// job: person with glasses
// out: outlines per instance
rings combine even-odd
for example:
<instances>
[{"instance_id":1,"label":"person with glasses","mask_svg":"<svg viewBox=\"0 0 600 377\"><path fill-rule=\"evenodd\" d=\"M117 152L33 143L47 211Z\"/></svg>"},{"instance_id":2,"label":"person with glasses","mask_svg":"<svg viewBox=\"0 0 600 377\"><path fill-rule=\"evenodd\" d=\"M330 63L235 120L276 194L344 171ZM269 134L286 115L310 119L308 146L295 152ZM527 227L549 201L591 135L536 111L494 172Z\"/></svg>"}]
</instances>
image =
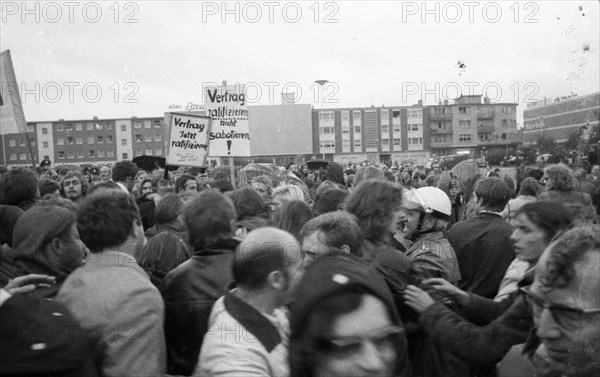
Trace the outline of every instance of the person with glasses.
<instances>
[{"instance_id":1,"label":"person with glasses","mask_svg":"<svg viewBox=\"0 0 600 377\"><path fill-rule=\"evenodd\" d=\"M513 346L524 343L533 327L533 319L523 293L516 288L532 284L535 265L555 235L569 226L572 220L567 209L559 203L533 202L522 206L515 218L515 229L511 237L515 245L515 256L531 265L511 294L501 301L495 301L461 290L443 279L436 278L423 280L424 284L453 301L452 309L443 303L434 301L428 293L415 286L408 286L404 293L406 304L421 314L419 320L428 336L432 338L445 349L471 364L471 375L496 376L496 363L500 362Z\"/></svg>"},{"instance_id":2,"label":"person with glasses","mask_svg":"<svg viewBox=\"0 0 600 377\"><path fill-rule=\"evenodd\" d=\"M392 295L383 277L368 263L351 254L339 252L334 252L323 256L310 265L298 287L295 301L290 304L290 323L291 327L289 361L291 377L332 377L375 376L379 377L398 376L403 377L412 376L412 369L408 359L407 342L403 325L397 313Z\"/></svg>"},{"instance_id":3,"label":"person with glasses","mask_svg":"<svg viewBox=\"0 0 600 377\"><path fill-rule=\"evenodd\" d=\"M546 370L566 377L587 377L600 376L600 227L595 224L574 228L561 235L545 250L536 267L535 279L532 285L521 290L531 310L536 329L535 336L530 338L526 349L533 350L540 361L537 365ZM541 344L536 349L536 342L539 338Z\"/></svg>"}]
</instances>

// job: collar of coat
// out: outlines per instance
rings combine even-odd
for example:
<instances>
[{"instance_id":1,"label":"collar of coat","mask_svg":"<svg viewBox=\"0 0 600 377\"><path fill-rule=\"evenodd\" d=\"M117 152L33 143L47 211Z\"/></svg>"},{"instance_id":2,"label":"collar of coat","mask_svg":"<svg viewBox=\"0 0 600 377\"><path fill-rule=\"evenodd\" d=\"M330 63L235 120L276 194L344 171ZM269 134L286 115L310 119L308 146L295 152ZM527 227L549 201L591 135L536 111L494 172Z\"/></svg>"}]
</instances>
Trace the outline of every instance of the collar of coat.
<instances>
[{"instance_id":1,"label":"collar of coat","mask_svg":"<svg viewBox=\"0 0 600 377\"><path fill-rule=\"evenodd\" d=\"M230 315L250 332L253 336L257 338L269 353L282 341L281 337L278 330L274 324L253 307L231 293L225 294L224 303L225 308Z\"/></svg>"}]
</instances>

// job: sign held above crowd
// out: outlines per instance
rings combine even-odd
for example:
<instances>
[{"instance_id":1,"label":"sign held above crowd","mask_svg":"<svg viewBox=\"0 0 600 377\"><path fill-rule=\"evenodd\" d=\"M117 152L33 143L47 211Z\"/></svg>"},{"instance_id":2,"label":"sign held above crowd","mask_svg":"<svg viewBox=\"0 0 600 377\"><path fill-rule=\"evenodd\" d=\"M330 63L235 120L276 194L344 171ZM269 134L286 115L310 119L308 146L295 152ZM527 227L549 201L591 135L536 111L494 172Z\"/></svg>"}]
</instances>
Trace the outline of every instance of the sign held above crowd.
<instances>
[{"instance_id":1,"label":"sign held above crowd","mask_svg":"<svg viewBox=\"0 0 600 377\"><path fill-rule=\"evenodd\" d=\"M210 86L204 87L205 105L206 113L212 120L211 128L208 134L209 154L212 157L250 157L250 139L248 121L248 113L246 97L245 85L239 84L234 85Z\"/></svg>"},{"instance_id":2,"label":"sign held above crowd","mask_svg":"<svg viewBox=\"0 0 600 377\"><path fill-rule=\"evenodd\" d=\"M166 165L195 166L203 166L208 151L207 138L211 119L210 117L176 113L165 113L165 123L167 132Z\"/></svg>"}]
</instances>

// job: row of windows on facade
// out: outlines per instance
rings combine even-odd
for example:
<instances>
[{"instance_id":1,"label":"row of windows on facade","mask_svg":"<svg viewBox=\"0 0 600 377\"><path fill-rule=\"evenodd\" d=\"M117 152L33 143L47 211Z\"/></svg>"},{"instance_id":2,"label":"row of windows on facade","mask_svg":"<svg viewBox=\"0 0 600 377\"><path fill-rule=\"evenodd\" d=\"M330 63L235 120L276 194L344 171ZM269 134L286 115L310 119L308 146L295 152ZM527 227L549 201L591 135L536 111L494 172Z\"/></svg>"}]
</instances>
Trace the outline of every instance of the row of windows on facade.
<instances>
[{"instance_id":1,"label":"row of windows on facade","mask_svg":"<svg viewBox=\"0 0 600 377\"><path fill-rule=\"evenodd\" d=\"M319 122L330 122L334 121L334 111L324 111L319 113ZM407 112L407 118L422 118L422 110L410 110L410 108ZM365 119L376 119L377 110L365 110ZM389 110L380 110L380 114L382 122L387 122L389 119ZM349 122L350 118L350 111L341 111L341 116L342 122ZM352 111L352 116L354 121L360 121L362 117L361 111ZM400 110L392 110L392 118L400 120Z\"/></svg>"},{"instance_id":2,"label":"row of windows on facade","mask_svg":"<svg viewBox=\"0 0 600 377\"><path fill-rule=\"evenodd\" d=\"M436 135L432 137L432 141L436 143L447 142L452 142L452 138L451 135ZM489 133L482 133L478 134L480 142L491 141L496 139L496 135ZM509 141L516 140L516 134L512 133L508 134L506 133L502 133L500 139ZM473 140L471 134L459 134L459 141L464 141L464 142Z\"/></svg>"},{"instance_id":3,"label":"row of windows on facade","mask_svg":"<svg viewBox=\"0 0 600 377\"><path fill-rule=\"evenodd\" d=\"M99 135L94 138L93 136L87 136L87 144L92 144L96 143L101 144L105 142L108 143L113 143L113 136L109 135L103 136L104 135ZM153 135L149 134L144 135L135 135L135 142L153 142ZM66 144L72 145L75 139L75 144L83 144L84 138L80 137L73 138L71 135L66 138ZM57 145L65 145L65 138L61 137L57 137ZM154 134L154 141L162 141L162 135L158 134ZM121 141L121 145L127 145L127 139L123 138ZM47 147L48 142L44 142L44 147Z\"/></svg>"},{"instance_id":4,"label":"row of windows on facade","mask_svg":"<svg viewBox=\"0 0 600 377\"><path fill-rule=\"evenodd\" d=\"M101 151L89 150L87 154L87 158L93 158L114 157L114 150ZM149 155L154 155L158 156L162 155L162 148L151 149L150 147L146 149L136 149L136 156ZM64 159L66 155L66 157L70 159L75 158L75 152L71 151L58 151L58 159ZM77 151L76 154L77 158L84 158L86 154L82 151ZM127 159L126 156L122 158ZM122 155L125 156L126 152Z\"/></svg>"},{"instance_id":5,"label":"row of windows on facade","mask_svg":"<svg viewBox=\"0 0 600 377\"><path fill-rule=\"evenodd\" d=\"M380 110L365 110L365 117L375 117L378 111L379 111L382 121L389 119L390 112L386 109ZM319 121L334 121L334 111L323 111L319 113ZM422 118L423 114L422 109L407 109L407 118ZM450 107L433 107L433 114L437 115L444 114L450 114L451 110ZM509 106L500 106L500 113L505 114L511 114L516 112L515 107ZM470 114L472 111L470 106L459 106L458 109L460 114ZM341 111L341 115L342 121L349 121L350 117L350 111ZM361 111L357 110L358 111L352 111L352 116L354 120L361 120ZM493 107L487 106L483 108L478 106L477 109L480 111L484 111L488 113L493 113ZM392 118L400 119L401 114L401 110L392 110Z\"/></svg>"},{"instance_id":6,"label":"row of windows on facade","mask_svg":"<svg viewBox=\"0 0 600 377\"><path fill-rule=\"evenodd\" d=\"M335 148L335 140L323 140L319 142L321 148ZM408 145L423 145L423 138L407 138ZM378 144L378 140L369 140L365 142L365 148L377 148ZM362 148L362 141L358 139L354 139L354 148ZM390 139L382 139L381 144L383 148L389 147ZM349 148L351 144L350 140L342 140L342 148ZM392 140L394 146L401 146L401 139L397 138Z\"/></svg>"},{"instance_id":7,"label":"row of windows on facade","mask_svg":"<svg viewBox=\"0 0 600 377\"><path fill-rule=\"evenodd\" d=\"M430 127L440 129L450 129L452 124L450 121L440 121L438 122L432 122ZM511 128L516 128L516 120L508 119L501 119L501 128L508 128L510 124ZM320 126L320 134L334 134L335 130L334 126ZM408 124L408 131L414 132L418 132L422 131L422 124ZM459 128L467 129L471 128L471 120L461 120L459 123ZM494 121L479 121L479 127L494 127ZM342 134L350 133L350 126L342 126ZM382 125L381 128L382 133L386 133L389 132L389 125ZM361 126L354 126L354 134L361 134ZM397 133L401 132L399 127L394 127L393 131Z\"/></svg>"},{"instance_id":8,"label":"row of windows on facade","mask_svg":"<svg viewBox=\"0 0 600 377\"><path fill-rule=\"evenodd\" d=\"M159 118L154 120L147 120L141 121L141 120L133 122L134 128L153 128L151 127L158 128L162 127L162 122ZM64 124L60 123L56 123L56 131L83 131L83 123L68 123ZM108 130L112 130L113 126L112 123L89 122L85 125L88 131L105 129ZM126 131L128 125L120 124L121 131ZM48 130L45 126L42 130L42 134L47 134ZM33 132L33 128L34 127L30 126L31 128L29 132Z\"/></svg>"},{"instance_id":9,"label":"row of windows on facade","mask_svg":"<svg viewBox=\"0 0 600 377\"><path fill-rule=\"evenodd\" d=\"M334 134L336 129L332 126L320 126L320 134ZM422 124L408 124L408 131L414 132L418 132L422 131ZM341 130L343 134L350 134L350 126L342 126ZM382 133L388 133L390 129L388 125L382 125L381 128ZM354 126L353 128L355 134L361 134L361 126ZM393 130L394 133L400 133L401 130L398 124L398 127L394 127ZM376 127L371 131L377 132Z\"/></svg>"}]
</instances>

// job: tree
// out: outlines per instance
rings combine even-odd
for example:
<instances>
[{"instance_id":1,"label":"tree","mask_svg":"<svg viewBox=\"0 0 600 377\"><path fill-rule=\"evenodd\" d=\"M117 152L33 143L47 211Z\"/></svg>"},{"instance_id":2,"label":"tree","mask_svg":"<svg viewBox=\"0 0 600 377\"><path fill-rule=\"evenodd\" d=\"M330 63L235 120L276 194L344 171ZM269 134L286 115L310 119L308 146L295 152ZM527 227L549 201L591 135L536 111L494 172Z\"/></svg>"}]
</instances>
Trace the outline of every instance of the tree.
<instances>
[{"instance_id":1,"label":"tree","mask_svg":"<svg viewBox=\"0 0 600 377\"><path fill-rule=\"evenodd\" d=\"M535 146L531 145L525 145L521 143L517 148L517 154L522 162L529 165L534 164L535 164L537 158L537 154Z\"/></svg>"},{"instance_id":2,"label":"tree","mask_svg":"<svg viewBox=\"0 0 600 377\"><path fill-rule=\"evenodd\" d=\"M555 152L556 144L556 143L555 139L549 136L544 136L542 135L537 138L537 146L541 154L551 153Z\"/></svg>"},{"instance_id":3,"label":"tree","mask_svg":"<svg viewBox=\"0 0 600 377\"><path fill-rule=\"evenodd\" d=\"M567 140L564 144L565 149L568 151L575 150L579 150L580 132L576 131L571 132L569 135Z\"/></svg>"}]
</instances>

